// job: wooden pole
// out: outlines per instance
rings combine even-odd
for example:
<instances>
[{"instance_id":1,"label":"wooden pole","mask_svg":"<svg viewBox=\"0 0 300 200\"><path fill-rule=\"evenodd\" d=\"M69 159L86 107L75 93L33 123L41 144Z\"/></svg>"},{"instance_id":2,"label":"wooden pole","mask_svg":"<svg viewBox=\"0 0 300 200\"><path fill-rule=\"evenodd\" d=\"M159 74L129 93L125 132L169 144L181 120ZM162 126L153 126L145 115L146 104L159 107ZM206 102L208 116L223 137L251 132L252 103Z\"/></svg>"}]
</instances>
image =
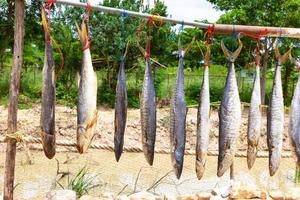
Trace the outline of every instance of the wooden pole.
<instances>
[{"instance_id":1,"label":"wooden pole","mask_svg":"<svg viewBox=\"0 0 300 200\"><path fill-rule=\"evenodd\" d=\"M17 132L17 109L18 99L20 80L20 74L23 61L24 30L24 23L25 1L23 0L15 0L15 16L14 39L14 46L13 65L11 73L10 84L9 98L8 115L8 133L13 133ZM6 149L5 175L4 176L4 195L3 200L13 200L14 180L15 168L16 146L16 139L8 139Z\"/></svg>"},{"instance_id":2,"label":"wooden pole","mask_svg":"<svg viewBox=\"0 0 300 200\"><path fill-rule=\"evenodd\" d=\"M267 32L263 35L271 37L277 37L281 36L291 38L300 38L300 28L276 27L253 26L241 25L219 24L214 24L216 25L205 23L201 23L192 21L188 21L166 17L154 16L150 14L146 13L137 12L121 9L109 7L98 5L90 4L91 8L98 11L107 13L120 15L121 14L125 14L129 16L147 19L151 17L155 20L160 21L160 20L164 22L169 22L173 24L183 24L189 26L197 27L203 29L213 28L214 33L220 34L245 33L257 35ZM55 0L56 3L78 7L84 8L88 7L86 3L82 3L78 1L68 0ZM39 0L45 2L49 2L49 0Z\"/></svg>"}]
</instances>

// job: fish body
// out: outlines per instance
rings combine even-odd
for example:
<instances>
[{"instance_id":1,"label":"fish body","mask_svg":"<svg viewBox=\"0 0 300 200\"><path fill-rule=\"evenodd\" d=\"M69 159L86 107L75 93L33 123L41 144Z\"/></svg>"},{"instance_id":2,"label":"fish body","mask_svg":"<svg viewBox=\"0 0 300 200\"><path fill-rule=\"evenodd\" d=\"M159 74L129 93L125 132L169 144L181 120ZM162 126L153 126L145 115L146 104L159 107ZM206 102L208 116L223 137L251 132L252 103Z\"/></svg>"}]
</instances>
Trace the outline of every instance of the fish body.
<instances>
[{"instance_id":1,"label":"fish body","mask_svg":"<svg viewBox=\"0 0 300 200\"><path fill-rule=\"evenodd\" d=\"M210 110L210 103L209 82L209 68L210 67L206 66L204 68L204 72L201 90L199 100L198 110L197 117L197 133L196 154L196 173L199 180L201 179L204 173L206 161L209 139L209 132L210 122L209 118Z\"/></svg>"},{"instance_id":2,"label":"fish body","mask_svg":"<svg viewBox=\"0 0 300 200\"><path fill-rule=\"evenodd\" d=\"M239 134L239 130L241 121L241 105L240 101L239 94L235 72L235 67L233 62L230 62L225 86L223 94L220 108L219 113L219 146L218 165L217 176L219 177L223 175L230 167L233 163L235 155L236 149L236 140Z\"/></svg>"},{"instance_id":3,"label":"fish body","mask_svg":"<svg viewBox=\"0 0 300 200\"><path fill-rule=\"evenodd\" d=\"M97 77L92 65L91 53L89 48L86 48L89 42L88 39L85 23L83 22L81 27L81 31L79 30L81 44L83 48L83 57L82 66L80 72L79 89L79 93L77 109L77 148L80 154L86 152L94 136L95 128L96 130L97 118Z\"/></svg>"},{"instance_id":4,"label":"fish body","mask_svg":"<svg viewBox=\"0 0 300 200\"><path fill-rule=\"evenodd\" d=\"M282 147L283 134L284 128L284 111L283 94L282 90L281 71L281 65L278 63L275 70L275 78L273 83L272 94L271 92L270 102L268 110L267 123L267 143L269 151L269 170L271 177L275 174L279 167Z\"/></svg>"},{"instance_id":5,"label":"fish body","mask_svg":"<svg viewBox=\"0 0 300 200\"><path fill-rule=\"evenodd\" d=\"M185 150L186 132L186 112L187 110L185 101L184 84L184 54L182 50L179 59L179 63L178 70L174 92L173 97L171 101L170 124L171 153L171 157L174 170L177 177L179 179L181 175L183 167L184 155Z\"/></svg>"},{"instance_id":6,"label":"fish body","mask_svg":"<svg viewBox=\"0 0 300 200\"><path fill-rule=\"evenodd\" d=\"M49 29L44 10L42 12L44 31L45 29L45 56L43 70L43 75L42 99L40 125L41 129L41 133L43 148L45 154L49 159L53 158L56 152L56 146L55 141L56 143L55 132L55 104L56 98L55 93L54 66L53 51Z\"/></svg>"},{"instance_id":7,"label":"fish body","mask_svg":"<svg viewBox=\"0 0 300 200\"><path fill-rule=\"evenodd\" d=\"M115 126L114 145L115 157L118 162L120 158L123 151L124 138L124 134L126 126L127 110L128 101L127 98L126 82L125 71L125 63L124 59L122 59L119 70L117 83L116 92L115 113Z\"/></svg>"},{"instance_id":8,"label":"fish body","mask_svg":"<svg viewBox=\"0 0 300 200\"><path fill-rule=\"evenodd\" d=\"M146 65L142 90L141 101L141 110L140 108L141 120L142 140L143 150L144 154L149 165L153 165L154 155L155 142L156 134L156 99L155 92L154 83L152 75L151 63L150 58L146 58Z\"/></svg>"},{"instance_id":9,"label":"fish body","mask_svg":"<svg viewBox=\"0 0 300 200\"><path fill-rule=\"evenodd\" d=\"M297 158L297 166L300 166L300 75L298 75L298 80L294 91L294 95L292 101L290 109L289 118L289 133L291 141L292 146ZM300 66L300 63L296 63L299 65L297 67L299 71Z\"/></svg>"},{"instance_id":10,"label":"fish body","mask_svg":"<svg viewBox=\"0 0 300 200\"><path fill-rule=\"evenodd\" d=\"M262 115L260 107L261 105L261 101L260 80L260 68L258 64L256 67L256 72L251 99L248 120L248 125L247 138L248 142L247 159L248 168L251 169L255 161L258 149L259 137L260 139L261 125Z\"/></svg>"}]
</instances>

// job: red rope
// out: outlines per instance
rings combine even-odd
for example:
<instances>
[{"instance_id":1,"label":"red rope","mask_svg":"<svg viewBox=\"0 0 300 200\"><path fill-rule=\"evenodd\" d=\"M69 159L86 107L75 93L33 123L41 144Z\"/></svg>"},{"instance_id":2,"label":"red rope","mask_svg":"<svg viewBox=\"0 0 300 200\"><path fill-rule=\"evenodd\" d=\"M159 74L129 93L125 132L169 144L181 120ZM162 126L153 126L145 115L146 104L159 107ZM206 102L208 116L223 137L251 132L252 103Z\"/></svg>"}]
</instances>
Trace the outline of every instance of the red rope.
<instances>
[{"instance_id":1,"label":"red rope","mask_svg":"<svg viewBox=\"0 0 300 200\"><path fill-rule=\"evenodd\" d=\"M82 47L82 51L84 51L91 48L89 47L91 46L89 41L87 41L86 45L83 49Z\"/></svg>"},{"instance_id":2,"label":"red rope","mask_svg":"<svg viewBox=\"0 0 300 200\"><path fill-rule=\"evenodd\" d=\"M86 18L89 18L89 16L91 9L91 5L88 0L86 0L87 7Z\"/></svg>"},{"instance_id":3,"label":"red rope","mask_svg":"<svg viewBox=\"0 0 300 200\"><path fill-rule=\"evenodd\" d=\"M49 10L50 10L52 6L56 1L57 0L47 0L46 5L46 9Z\"/></svg>"},{"instance_id":4,"label":"red rope","mask_svg":"<svg viewBox=\"0 0 300 200\"><path fill-rule=\"evenodd\" d=\"M262 37L267 36L269 32L267 28L266 28L263 30L259 32L261 33L257 34L253 34L245 32L240 32L240 34L250 37L254 39L260 39Z\"/></svg>"},{"instance_id":5,"label":"red rope","mask_svg":"<svg viewBox=\"0 0 300 200\"><path fill-rule=\"evenodd\" d=\"M211 26L210 24L207 30L208 33L213 33L215 28L215 24L211 24Z\"/></svg>"}]
</instances>

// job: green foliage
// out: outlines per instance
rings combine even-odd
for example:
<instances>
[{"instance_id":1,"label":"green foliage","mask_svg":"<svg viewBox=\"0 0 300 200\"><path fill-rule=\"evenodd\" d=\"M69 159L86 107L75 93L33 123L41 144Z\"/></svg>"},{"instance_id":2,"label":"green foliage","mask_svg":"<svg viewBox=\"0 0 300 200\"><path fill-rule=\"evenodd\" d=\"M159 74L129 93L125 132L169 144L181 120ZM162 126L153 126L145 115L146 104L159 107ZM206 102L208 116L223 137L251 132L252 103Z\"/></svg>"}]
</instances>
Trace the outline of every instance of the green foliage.
<instances>
[{"instance_id":1,"label":"green foliage","mask_svg":"<svg viewBox=\"0 0 300 200\"><path fill-rule=\"evenodd\" d=\"M85 166L79 170L75 176L70 179L69 174L68 177L68 183L67 187L65 187L61 184L58 182L59 185L64 189L69 189L76 192L77 197L79 198L84 195L89 193L90 191L96 187L100 186L96 184L95 183L95 178L99 177L96 175L92 176L89 172L88 168Z\"/></svg>"}]
</instances>

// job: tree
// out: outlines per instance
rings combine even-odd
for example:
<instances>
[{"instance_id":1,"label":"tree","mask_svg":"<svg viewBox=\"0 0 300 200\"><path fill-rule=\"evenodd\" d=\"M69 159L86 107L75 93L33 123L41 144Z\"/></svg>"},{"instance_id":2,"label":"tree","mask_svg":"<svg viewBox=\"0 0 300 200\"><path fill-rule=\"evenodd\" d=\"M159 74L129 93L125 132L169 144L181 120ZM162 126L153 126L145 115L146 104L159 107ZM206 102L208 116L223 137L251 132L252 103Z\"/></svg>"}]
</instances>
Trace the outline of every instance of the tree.
<instances>
[{"instance_id":1,"label":"tree","mask_svg":"<svg viewBox=\"0 0 300 200\"><path fill-rule=\"evenodd\" d=\"M267 0L269 1L261 0L244 1L238 0L208 0L208 1L215 4L216 8L227 12L223 15L222 15L218 23L242 24L268 26L287 27L299 27L300 19L300 1L296 0ZM272 39L266 37L263 41L264 54L263 57L262 74L261 81L262 103L265 104L265 95L268 59L270 55L272 48L270 44L274 43ZM290 74L289 72L285 74L284 80L289 80ZM249 46L244 44L244 49L248 50ZM286 40L283 46L288 46ZM284 81L284 85L288 85L288 83ZM290 67L285 69L290 70ZM243 57L243 54L240 56ZM287 96L287 92L285 95Z\"/></svg>"}]
</instances>

